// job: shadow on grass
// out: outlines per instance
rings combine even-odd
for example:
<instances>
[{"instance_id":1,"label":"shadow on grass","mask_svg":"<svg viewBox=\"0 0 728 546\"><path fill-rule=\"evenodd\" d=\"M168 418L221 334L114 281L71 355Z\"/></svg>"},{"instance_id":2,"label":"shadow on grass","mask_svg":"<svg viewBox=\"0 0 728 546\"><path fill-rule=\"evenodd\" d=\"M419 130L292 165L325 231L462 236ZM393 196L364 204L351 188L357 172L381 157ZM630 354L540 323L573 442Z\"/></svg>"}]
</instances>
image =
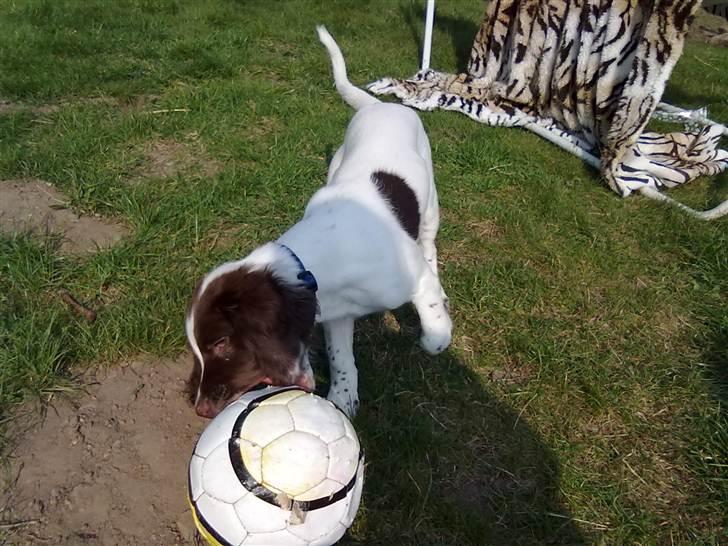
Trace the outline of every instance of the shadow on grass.
<instances>
[{"instance_id":1,"label":"shadow on grass","mask_svg":"<svg viewBox=\"0 0 728 546\"><path fill-rule=\"evenodd\" d=\"M713 397L719 402L722 415L728 418L728 316L720 305L724 298L716 300L712 297L700 305L700 312L703 318L705 333L700 342L703 348L701 358L705 366L705 375L708 380ZM725 273L725 246L716 238L716 242L703 252L697 260L695 281L710 289L717 296L724 293L727 285ZM727 198L725 193L728 188L728 173L724 173L711 184L709 192L710 206L714 206Z\"/></svg>"},{"instance_id":2,"label":"shadow on grass","mask_svg":"<svg viewBox=\"0 0 728 546\"><path fill-rule=\"evenodd\" d=\"M707 376L710 381L712 391L715 398L720 402L724 415L728 416L728 320L717 321L709 325L710 330L710 334L703 353L703 359L708 368L708 372Z\"/></svg>"},{"instance_id":3,"label":"shadow on grass","mask_svg":"<svg viewBox=\"0 0 728 546\"><path fill-rule=\"evenodd\" d=\"M419 323L415 311L407 306L388 316L375 316L358 321L355 342L360 381L361 410L354 422L366 452L367 470L362 506L353 528L340 544L458 544L585 544L585 540L559 501L559 464L554 454L516 411L484 387L480 379L449 352L431 358L416 345ZM322 350L317 355L318 368L326 368L326 358ZM320 385L321 392L326 392L327 385Z\"/></svg>"},{"instance_id":4,"label":"shadow on grass","mask_svg":"<svg viewBox=\"0 0 728 546\"><path fill-rule=\"evenodd\" d=\"M456 17L451 17L435 12L434 22L435 28L442 30L450 34L457 61L456 69L458 73L466 72L467 67L473 42L479 29L479 24L482 11L478 12L474 5L473 20ZM400 6L400 11L413 39L418 45L418 55L421 60L424 31L425 13L425 5L408 4Z\"/></svg>"},{"instance_id":5,"label":"shadow on grass","mask_svg":"<svg viewBox=\"0 0 728 546\"><path fill-rule=\"evenodd\" d=\"M674 79L668 82L666 89L660 101L682 108L689 109L695 109L713 105L717 103L716 96L710 92L700 93L696 93L675 82ZM708 108L708 113L710 118L710 108Z\"/></svg>"},{"instance_id":6,"label":"shadow on grass","mask_svg":"<svg viewBox=\"0 0 728 546\"><path fill-rule=\"evenodd\" d=\"M712 178L710 187L709 188L709 201L708 206L712 208L721 204L724 200L728 199L728 172L725 171L720 174Z\"/></svg>"}]
</instances>

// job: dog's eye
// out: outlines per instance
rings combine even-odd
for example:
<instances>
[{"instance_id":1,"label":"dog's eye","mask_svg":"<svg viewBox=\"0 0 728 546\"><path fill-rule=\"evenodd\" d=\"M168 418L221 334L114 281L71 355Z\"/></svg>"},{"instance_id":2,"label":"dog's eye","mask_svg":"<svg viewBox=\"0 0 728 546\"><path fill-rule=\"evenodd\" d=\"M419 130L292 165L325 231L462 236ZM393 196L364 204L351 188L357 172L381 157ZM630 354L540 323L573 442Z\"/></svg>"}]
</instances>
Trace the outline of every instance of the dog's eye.
<instances>
[{"instance_id":1,"label":"dog's eye","mask_svg":"<svg viewBox=\"0 0 728 546\"><path fill-rule=\"evenodd\" d=\"M225 360L229 360L233 352L233 348L229 336L223 336L207 347L212 353L215 357L221 358Z\"/></svg>"}]
</instances>

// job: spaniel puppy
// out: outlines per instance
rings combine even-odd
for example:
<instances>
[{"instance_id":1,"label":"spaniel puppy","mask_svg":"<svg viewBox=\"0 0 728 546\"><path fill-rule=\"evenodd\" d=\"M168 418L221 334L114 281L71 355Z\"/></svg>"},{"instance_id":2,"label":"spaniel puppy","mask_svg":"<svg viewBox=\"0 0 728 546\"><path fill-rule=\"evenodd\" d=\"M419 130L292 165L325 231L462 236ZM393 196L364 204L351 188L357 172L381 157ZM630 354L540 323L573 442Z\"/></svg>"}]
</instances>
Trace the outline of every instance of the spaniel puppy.
<instances>
[{"instance_id":1,"label":"spaniel puppy","mask_svg":"<svg viewBox=\"0 0 728 546\"><path fill-rule=\"evenodd\" d=\"M330 54L336 87L343 99L356 110L342 144L331 161L326 185L312 196L301 220L273 242L268 242L240 260L221 264L206 275L196 288L186 316L186 334L195 359L188 386L198 414L212 418L236 397L259 384L298 385L311 391L315 385L308 357L311 335L316 321L323 323L330 368L331 386L327 397L352 417L358 406L358 382L353 351L354 322L358 317L400 306L412 301L422 322L421 346L429 353L438 354L450 344L452 327L445 294L438 278L435 238L439 225L439 212L428 138L416 113L405 106L384 103L349 83L341 50L325 28L317 27L319 38Z\"/></svg>"}]
</instances>

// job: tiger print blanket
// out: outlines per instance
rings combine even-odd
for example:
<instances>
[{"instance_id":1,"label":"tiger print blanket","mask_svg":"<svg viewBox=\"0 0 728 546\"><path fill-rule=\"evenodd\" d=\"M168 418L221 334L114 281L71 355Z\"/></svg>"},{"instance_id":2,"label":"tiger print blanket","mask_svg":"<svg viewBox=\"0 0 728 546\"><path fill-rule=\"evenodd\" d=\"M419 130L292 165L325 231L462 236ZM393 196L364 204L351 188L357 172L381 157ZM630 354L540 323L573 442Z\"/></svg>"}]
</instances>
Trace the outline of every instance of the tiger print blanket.
<instances>
[{"instance_id":1,"label":"tiger print blanket","mask_svg":"<svg viewBox=\"0 0 728 546\"><path fill-rule=\"evenodd\" d=\"M608 186L623 198L636 190L656 198L657 190L682 184L700 175L714 175L728 167L728 152L717 148L724 127L707 125L697 130L665 134L643 131L657 106L671 72L682 51L685 34L700 0L656 0L649 2L597 0L491 0L473 45L466 74L451 75L428 69L419 72L411 79L384 78L368 86L374 94L393 94L404 103L422 110L442 109L458 111L490 126L526 126L597 165ZM728 212L728 203L720 212Z\"/></svg>"}]
</instances>

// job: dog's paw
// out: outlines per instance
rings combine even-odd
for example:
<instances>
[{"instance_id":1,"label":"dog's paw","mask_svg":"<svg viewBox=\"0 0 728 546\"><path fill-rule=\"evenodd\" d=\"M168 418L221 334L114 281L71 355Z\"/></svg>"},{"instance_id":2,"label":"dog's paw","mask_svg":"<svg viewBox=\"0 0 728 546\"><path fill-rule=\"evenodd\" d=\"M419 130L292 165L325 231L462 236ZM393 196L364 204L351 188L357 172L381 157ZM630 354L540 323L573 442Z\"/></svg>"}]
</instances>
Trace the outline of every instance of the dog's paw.
<instances>
[{"instance_id":1,"label":"dog's paw","mask_svg":"<svg viewBox=\"0 0 728 546\"><path fill-rule=\"evenodd\" d=\"M333 403L349 417L350 419L354 417L358 410L359 406L359 401L357 393L347 388L331 388L326 398Z\"/></svg>"},{"instance_id":2,"label":"dog's paw","mask_svg":"<svg viewBox=\"0 0 728 546\"><path fill-rule=\"evenodd\" d=\"M421 347L428 353L434 355L441 353L450 345L452 333L452 324L447 313L445 316L439 319L438 324L434 328L431 326L423 330L420 340Z\"/></svg>"},{"instance_id":3,"label":"dog's paw","mask_svg":"<svg viewBox=\"0 0 728 546\"><path fill-rule=\"evenodd\" d=\"M432 355L437 355L444 351L449 345L451 340L450 335L432 336L434 335L422 335L420 339L420 344L426 352Z\"/></svg>"}]
</instances>

